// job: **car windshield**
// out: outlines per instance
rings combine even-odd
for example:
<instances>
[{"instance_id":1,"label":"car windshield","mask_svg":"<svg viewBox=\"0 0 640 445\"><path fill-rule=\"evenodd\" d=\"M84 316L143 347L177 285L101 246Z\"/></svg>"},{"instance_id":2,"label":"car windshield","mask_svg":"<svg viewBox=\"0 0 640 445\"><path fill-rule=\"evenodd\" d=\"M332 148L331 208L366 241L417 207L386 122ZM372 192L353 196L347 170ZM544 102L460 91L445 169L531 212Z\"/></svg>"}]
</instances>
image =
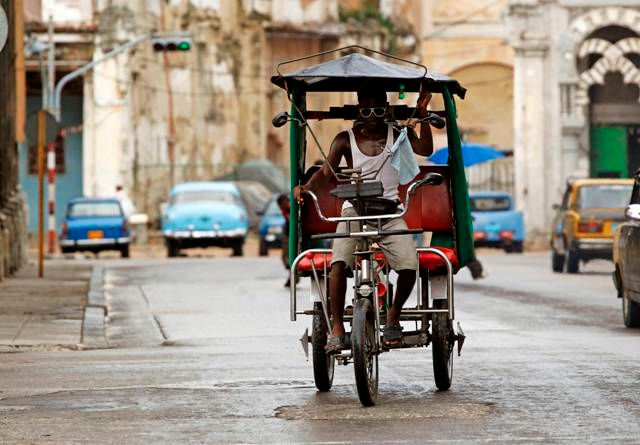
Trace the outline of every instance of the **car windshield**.
<instances>
[{"instance_id":1,"label":"car windshield","mask_svg":"<svg viewBox=\"0 0 640 445\"><path fill-rule=\"evenodd\" d=\"M277 200L273 199L269 204L265 212L266 215L271 216L277 216L282 214L279 206Z\"/></svg>"},{"instance_id":2,"label":"car windshield","mask_svg":"<svg viewBox=\"0 0 640 445\"><path fill-rule=\"evenodd\" d=\"M632 190L632 185L591 185L587 186L582 186L579 191L578 209L599 208L625 208L629 202Z\"/></svg>"},{"instance_id":3,"label":"car windshield","mask_svg":"<svg viewBox=\"0 0 640 445\"><path fill-rule=\"evenodd\" d=\"M221 202L239 205L241 205L240 198L236 195L227 191L213 190L195 190L191 191L186 191L175 194L172 198L172 204L176 204L200 202Z\"/></svg>"},{"instance_id":4,"label":"car windshield","mask_svg":"<svg viewBox=\"0 0 640 445\"><path fill-rule=\"evenodd\" d=\"M510 209L510 199L507 197L477 197L470 199L471 205L471 210L476 212L493 211L502 211Z\"/></svg>"},{"instance_id":5,"label":"car windshield","mask_svg":"<svg viewBox=\"0 0 640 445\"><path fill-rule=\"evenodd\" d=\"M119 203L115 202L82 202L72 204L69 209L68 214L71 217L77 218L88 217L119 217L123 215Z\"/></svg>"}]
</instances>

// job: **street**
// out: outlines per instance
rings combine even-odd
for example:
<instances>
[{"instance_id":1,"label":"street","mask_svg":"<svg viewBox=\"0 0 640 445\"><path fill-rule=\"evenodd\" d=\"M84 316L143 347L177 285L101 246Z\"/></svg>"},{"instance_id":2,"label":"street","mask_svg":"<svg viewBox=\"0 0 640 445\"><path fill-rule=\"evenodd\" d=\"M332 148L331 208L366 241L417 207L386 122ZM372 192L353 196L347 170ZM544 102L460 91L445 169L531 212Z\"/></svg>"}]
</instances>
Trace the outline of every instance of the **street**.
<instances>
[{"instance_id":1,"label":"street","mask_svg":"<svg viewBox=\"0 0 640 445\"><path fill-rule=\"evenodd\" d=\"M104 349L37 351L3 354L0 366L0 418L2 443L348 443L502 442L507 443L640 443L640 375L637 371L640 358L640 330L625 329L611 279L611 262L590 262L579 275L552 274L547 252L516 255L479 251L489 276L473 282L465 269L457 275L456 316L468 337L460 357L455 357L453 384L449 392L437 392L433 380L430 349L395 351L381 355L379 400L374 408L362 408L355 392L352 366L337 367L332 392L316 392L310 362L306 362L298 339L311 320L308 316L289 322L289 293L283 286L285 275L278 257L152 259L100 260L94 263L104 274L104 303L107 308ZM299 304L308 303L308 283L300 282Z\"/></svg>"}]
</instances>

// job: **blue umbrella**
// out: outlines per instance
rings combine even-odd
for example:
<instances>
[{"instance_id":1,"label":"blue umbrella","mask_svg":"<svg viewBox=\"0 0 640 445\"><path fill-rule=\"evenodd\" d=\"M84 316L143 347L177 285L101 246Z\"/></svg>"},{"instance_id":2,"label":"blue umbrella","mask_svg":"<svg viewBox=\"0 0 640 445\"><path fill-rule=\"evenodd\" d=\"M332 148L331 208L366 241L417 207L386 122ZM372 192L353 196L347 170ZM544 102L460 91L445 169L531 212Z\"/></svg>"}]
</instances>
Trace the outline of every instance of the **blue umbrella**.
<instances>
[{"instance_id":1,"label":"blue umbrella","mask_svg":"<svg viewBox=\"0 0 640 445\"><path fill-rule=\"evenodd\" d=\"M465 167L504 157L504 153L489 146L481 144L463 142L461 146L462 148L462 155ZM448 164L449 153L447 147L443 147L434 152L429 158L427 159L435 164L444 165Z\"/></svg>"}]
</instances>

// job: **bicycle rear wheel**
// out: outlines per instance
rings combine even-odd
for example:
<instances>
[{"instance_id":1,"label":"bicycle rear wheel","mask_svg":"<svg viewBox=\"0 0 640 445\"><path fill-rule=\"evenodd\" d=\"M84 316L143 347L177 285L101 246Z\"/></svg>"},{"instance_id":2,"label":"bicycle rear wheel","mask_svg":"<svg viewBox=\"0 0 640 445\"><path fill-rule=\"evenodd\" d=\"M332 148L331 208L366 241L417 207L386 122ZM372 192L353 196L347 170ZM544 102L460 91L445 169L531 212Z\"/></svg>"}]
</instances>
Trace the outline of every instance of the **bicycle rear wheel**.
<instances>
[{"instance_id":1,"label":"bicycle rear wheel","mask_svg":"<svg viewBox=\"0 0 640 445\"><path fill-rule=\"evenodd\" d=\"M334 375L335 361L333 355L327 354L326 349L328 330L327 324L323 312L322 305L319 301L313 304L316 312L313 317L312 332L311 340L312 346L313 371L315 384L318 390L325 393L331 389Z\"/></svg>"},{"instance_id":2,"label":"bicycle rear wheel","mask_svg":"<svg viewBox=\"0 0 640 445\"><path fill-rule=\"evenodd\" d=\"M449 389L451 385L453 373L453 346L454 344L452 324L448 317L448 313L434 313L432 316L432 351L434 375L436 385L439 390L444 391ZM445 309L447 306L447 300L441 299L437 299L432 301L435 309Z\"/></svg>"}]
</instances>

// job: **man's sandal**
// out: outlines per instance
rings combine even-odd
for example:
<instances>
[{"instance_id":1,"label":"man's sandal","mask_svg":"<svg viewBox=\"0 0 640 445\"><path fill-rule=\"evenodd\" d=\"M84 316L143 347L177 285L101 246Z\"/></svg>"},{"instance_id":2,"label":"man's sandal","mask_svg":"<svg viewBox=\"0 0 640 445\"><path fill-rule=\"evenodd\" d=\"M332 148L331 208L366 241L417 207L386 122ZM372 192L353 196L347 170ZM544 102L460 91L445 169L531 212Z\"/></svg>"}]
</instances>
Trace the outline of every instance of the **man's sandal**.
<instances>
[{"instance_id":1,"label":"man's sandal","mask_svg":"<svg viewBox=\"0 0 640 445\"><path fill-rule=\"evenodd\" d=\"M402 330L403 330L402 326L398 324L388 325L384 326L383 331L383 343L387 346L396 346L401 344L402 336Z\"/></svg>"},{"instance_id":2,"label":"man's sandal","mask_svg":"<svg viewBox=\"0 0 640 445\"><path fill-rule=\"evenodd\" d=\"M345 336L344 334L340 336L329 336L326 344L325 349L328 354L339 354L342 350L347 348L345 341Z\"/></svg>"}]
</instances>

